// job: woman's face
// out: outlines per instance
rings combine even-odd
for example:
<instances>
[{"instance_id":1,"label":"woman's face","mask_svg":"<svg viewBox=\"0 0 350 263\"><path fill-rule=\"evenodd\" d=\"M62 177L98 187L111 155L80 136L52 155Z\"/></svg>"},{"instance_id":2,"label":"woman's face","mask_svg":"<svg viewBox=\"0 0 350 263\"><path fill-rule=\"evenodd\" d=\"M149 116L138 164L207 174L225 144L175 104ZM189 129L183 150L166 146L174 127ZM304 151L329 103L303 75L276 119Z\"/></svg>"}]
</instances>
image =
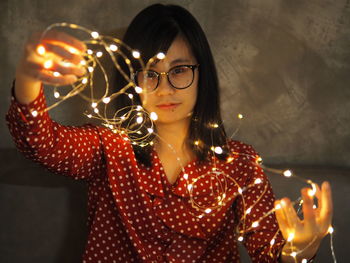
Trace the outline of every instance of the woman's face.
<instances>
[{"instance_id":1,"label":"woman's face","mask_svg":"<svg viewBox=\"0 0 350 263\"><path fill-rule=\"evenodd\" d=\"M170 124L183 121L187 121L189 124L190 117L197 99L198 81L198 69L194 69L194 78L192 83L187 89L176 89L170 84L166 75L164 74L160 75L158 86L153 92L145 92L145 88L140 95L143 107L149 112L155 112L158 116L157 124ZM196 65L197 62L193 55L189 45L183 37L177 36L167 51L165 58L152 65L149 69L159 73L163 72L167 72L174 67L182 65ZM176 79L178 75L181 76L181 69L177 68L173 73L168 73L174 75L169 78ZM142 87L143 82L138 83Z\"/></svg>"}]
</instances>

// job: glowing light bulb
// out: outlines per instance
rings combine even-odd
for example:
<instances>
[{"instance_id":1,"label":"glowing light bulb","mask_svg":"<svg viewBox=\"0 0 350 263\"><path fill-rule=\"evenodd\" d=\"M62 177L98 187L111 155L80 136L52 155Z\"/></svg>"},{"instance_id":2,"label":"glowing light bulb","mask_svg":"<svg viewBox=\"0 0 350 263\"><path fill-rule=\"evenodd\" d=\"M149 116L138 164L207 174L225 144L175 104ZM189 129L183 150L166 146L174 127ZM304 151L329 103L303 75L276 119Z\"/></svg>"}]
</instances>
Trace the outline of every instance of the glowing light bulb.
<instances>
[{"instance_id":1,"label":"glowing light bulb","mask_svg":"<svg viewBox=\"0 0 350 263\"><path fill-rule=\"evenodd\" d=\"M242 242L244 238L241 236L239 236L237 240L240 242Z\"/></svg>"},{"instance_id":2,"label":"glowing light bulb","mask_svg":"<svg viewBox=\"0 0 350 263\"><path fill-rule=\"evenodd\" d=\"M94 70L94 68L90 66L89 65L88 70L91 74Z\"/></svg>"},{"instance_id":3,"label":"glowing light bulb","mask_svg":"<svg viewBox=\"0 0 350 263\"><path fill-rule=\"evenodd\" d=\"M155 131L151 128L147 128L147 130L150 134L154 132Z\"/></svg>"},{"instance_id":4,"label":"glowing light bulb","mask_svg":"<svg viewBox=\"0 0 350 263\"><path fill-rule=\"evenodd\" d=\"M46 50L44 46L43 45L39 45L36 50L39 55L44 55L46 52Z\"/></svg>"},{"instance_id":5,"label":"glowing light bulb","mask_svg":"<svg viewBox=\"0 0 350 263\"><path fill-rule=\"evenodd\" d=\"M205 213L209 214L212 210L213 209L208 208L206 210L205 208Z\"/></svg>"},{"instance_id":6,"label":"glowing light bulb","mask_svg":"<svg viewBox=\"0 0 350 263\"><path fill-rule=\"evenodd\" d=\"M136 86L135 89L136 93L140 94L141 92L142 94L142 88L138 86Z\"/></svg>"},{"instance_id":7,"label":"glowing light bulb","mask_svg":"<svg viewBox=\"0 0 350 263\"><path fill-rule=\"evenodd\" d=\"M317 190L315 185L316 184L312 183L312 189L310 189L308 190L308 194L311 198L312 197L316 194L316 190Z\"/></svg>"},{"instance_id":8,"label":"glowing light bulb","mask_svg":"<svg viewBox=\"0 0 350 263\"><path fill-rule=\"evenodd\" d=\"M143 117L139 116L141 117L137 117L136 121L139 125L140 124L143 122Z\"/></svg>"},{"instance_id":9,"label":"glowing light bulb","mask_svg":"<svg viewBox=\"0 0 350 263\"><path fill-rule=\"evenodd\" d=\"M188 178L188 174L186 172L183 176L186 181Z\"/></svg>"},{"instance_id":10,"label":"glowing light bulb","mask_svg":"<svg viewBox=\"0 0 350 263\"><path fill-rule=\"evenodd\" d=\"M275 206L275 210L281 209L281 205L279 204L278 204Z\"/></svg>"},{"instance_id":11,"label":"glowing light bulb","mask_svg":"<svg viewBox=\"0 0 350 263\"><path fill-rule=\"evenodd\" d=\"M95 102L94 102L91 104L92 108L96 108L97 107L97 103Z\"/></svg>"},{"instance_id":12,"label":"glowing light bulb","mask_svg":"<svg viewBox=\"0 0 350 263\"><path fill-rule=\"evenodd\" d=\"M96 54L96 55L98 58L102 57L103 53L102 51L98 51Z\"/></svg>"},{"instance_id":13,"label":"glowing light bulb","mask_svg":"<svg viewBox=\"0 0 350 263\"><path fill-rule=\"evenodd\" d=\"M199 145L199 141L197 140L198 141L194 141L194 144L198 146Z\"/></svg>"},{"instance_id":14,"label":"glowing light bulb","mask_svg":"<svg viewBox=\"0 0 350 263\"><path fill-rule=\"evenodd\" d=\"M53 72L53 76L56 77L58 77L62 75L58 72Z\"/></svg>"},{"instance_id":15,"label":"glowing light bulb","mask_svg":"<svg viewBox=\"0 0 350 263\"><path fill-rule=\"evenodd\" d=\"M72 47L69 47L68 51L73 54L78 54L78 50Z\"/></svg>"},{"instance_id":16,"label":"glowing light bulb","mask_svg":"<svg viewBox=\"0 0 350 263\"><path fill-rule=\"evenodd\" d=\"M251 208L248 208L245 213L248 214L251 212Z\"/></svg>"},{"instance_id":17,"label":"glowing light bulb","mask_svg":"<svg viewBox=\"0 0 350 263\"><path fill-rule=\"evenodd\" d=\"M32 111L31 113L33 117L37 117L38 113L36 110Z\"/></svg>"},{"instance_id":18,"label":"glowing light bulb","mask_svg":"<svg viewBox=\"0 0 350 263\"><path fill-rule=\"evenodd\" d=\"M64 61L60 63L65 67L70 67L73 65L71 63Z\"/></svg>"},{"instance_id":19,"label":"glowing light bulb","mask_svg":"<svg viewBox=\"0 0 350 263\"><path fill-rule=\"evenodd\" d=\"M256 163L261 164L263 160L262 159L260 156L256 159Z\"/></svg>"},{"instance_id":20,"label":"glowing light bulb","mask_svg":"<svg viewBox=\"0 0 350 263\"><path fill-rule=\"evenodd\" d=\"M133 94L128 94L128 96L131 100L133 98Z\"/></svg>"},{"instance_id":21,"label":"glowing light bulb","mask_svg":"<svg viewBox=\"0 0 350 263\"><path fill-rule=\"evenodd\" d=\"M334 231L334 229L331 225L328 229L328 233L332 234Z\"/></svg>"},{"instance_id":22,"label":"glowing light bulb","mask_svg":"<svg viewBox=\"0 0 350 263\"><path fill-rule=\"evenodd\" d=\"M86 61L85 60L81 60L80 63L81 65L85 66L86 65Z\"/></svg>"},{"instance_id":23,"label":"glowing light bulb","mask_svg":"<svg viewBox=\"0 0 350 263\"><path fill-rule=\"evenodd\" d=\"M110 50L114 52L118 50L118 47L116 45L112 44L109 46Z\"/></svg>"},{"instance_id":24,"label":"glowing light bulb","mask_svg":"<svg viewBox=\"0 0 350 263\"><path fill-rule=\"evenodd\" d=\"M228 163L232 162L234 159L232 156L229 156L226 161Z\"/></svg>"},{"instance_id":25,"label":"glowing light bulb","mask_svg":"<svg viewBox=\"0 0 350 263\"><path fill-rule=\"evenodd\" d=\"M92 115L90 114L87 115L88 118L92 118Z\"/></svg>"},{"instance_id":26,"label":"glowing light bulb","mask_svg":"<svg viewBox=\"0 0 350 263\"><path fill-rule=\"evenodd\" d=\"M253 221L252 227L255 228L259 226L259 222L255 221L254 223Z\"/></svg>"},{"instance_id":27,"label":"glowing light bulb","mask_svg":"<svg viewBox=\"0 0 350 263\"><path fill-rule=\"evenodd\" d=\"M137 59L140 58L140 52L135 50L136 51L132 51L132 56Z\"/></svg>"},{"instance_id":28,"label":"glowing light bulb","mask_svg":"<svg viewBox=\"0 0 350 263\"><path fill-rule=\"evenodd\" d=\"M216 123L210 125L212 126L210 127L214 128L218 128L220 126Z\"/></svg>"},{"instance_id":29,"label":"glowing light bulb","mask_svg":"<svg viewBox=\"0 0 350 263\"><path fill-rule=\"evenodd\" d=\"M298 255L297 254L296 252L292 252L290 255L294 258Z\"/></svg>"},{"instance_id":30,"label":"glowing light bulb","mask_svg":"<svg viewBox=\"0 0 350 263\"><path fill-rule=\"evenodd\" d=\"M87 78L83 78L82 80L82 84L86 84L88 81L88 79Z\"/></svg>"},{"instance_id":31,"label":"glowing light bulb","mask_svg":"<svg viewBox=\"0 0 350 263\"><path fill-rule=\"evenodd\" d=\"M242 188L238 188L238 191L241 195L243 191Z\"/></svg>"},{"instance_id":32,"label":"glowing light bulb","mask_svg":"<svg viewBox=\"0 0 350 263\"><path fill-rule=\"evenodd\" d=\"M93 53L94 52L90 49L87 49L87 54L92 55Z\"/></svg>"},{"instance_id":33,"label":"glowing light bulb","mask_svg":"<svg viewBox=\"0 0 350 263\"><path fill-rule=\"evenodd\" d=\"M110 97L105 97L105 99L104 97L102 101L106 104L108 104L110 101L111 100Z\"/></svg>"},{"instance_id":34,"label":"glowing light bulb","mask_svg":"<svg viewBox=\"0 0 350 263\"><path fill-rule=\"evenodd\" d=\"M308 260L304 258L305 259L302 259L301 263L307 263Z\"/></svg>"},{"instance_id":35,"label":"glowing light bulb","mask_svg":"<svg viewBox=\"0 0 350 263\"><path fill-rule=\"evenodd\" d=\"M273 246L275 243L275 239L273 239L270 241L270 245Z\"/></svg>"},{"instance_id":36,"label":"glowing light bulb","mask_svg":"<svg viewBox=\"0 0 350 263\"><path fill-rule=\"evenodd\" d=\"M151 112L150 115L151 120L156 121L158 119L158 115L154 112Z\"/></svg>"},{"instance_id":37,"label":"glowing light bulb","mask_svg":"<svg viewBox=\"0 0 350 263\"><path fill-rule=\"evenodd\" d=\"M290 242L294 239L295 235L293 232L289 234L287 240L289 242Z\"/></svg>"},{"instance_id":38,"label":"glowing light bulb","mask_svg":"<svg viewBox=\"0 0 350 263\"><path fill-rule=\"evenodd\" d=\"M136 109L137 111L141 111L142 110L142 106L138 105L137 105Z\"/></svg>"},{"instance_id":39,"label":"glowing light bulb","mask_svg":"<svg viewBox=\"0 0 350 263\"><path fill-rule=\"evenodd\" d=\"M97 108L94 108L94 111L96 114L100 112L99 111Z\"/></svg>"},{"instance_id":40,"label":"glowing light bulb","mask_svg":"<svg viewBox=\"0 0 350 263\"><path fill-rule=\"evenodd\" d=\"M192 184L188 184L187 187L187 188L190 192L193 186Z\"/></svg>"},{"instance_id":41,"label":"glowing light bulb","mask_svg":"<svg viewBox=\"0 0 350 263\"><path fill-rule=\"evenodd\" d=\"M291 177L292 176L292 172L289 170L285 170L283 173L284 176L287 177Z\"/></svg>"},{"instance_id":42,"label":"glowing light bulb","mask_svg":"<svg viewBox=\"0 0 350 263\"><path fill-rule=\"evenodd\" d=\"M165 58L165 54L161 52L159 53L158 53L156 57L161 60Z\"/></svg>"},{"instance_id":43,"label":"glowing light bulb","mask_svg":"<svg viewBox=\"0 0 350 263\"><path fill-rule=\"evenodd\" d=\"M93 32L91 32L91 34L92 38L97 39L99 37L99 33L95 31Z\"/></svg>"},{"instance_id":44,"label":"glowing light bulb","mask_svg":"<svg viewBox=\"0 0 350 263\"><path fill-rule=\"evenodd\" d=\"M55 91L57 92L54 92L54 96L55 98L59 98L60 95L59 92Z\"/></svg>"},{"instance_id":45,"label":"glowing light bulb","mask_svg":"<svg viewBox=\"0 0 350 263\"><path fill-rule=\"evenodd\" d=\"M52 60L48 60L44 62L43 67L46 69L50 69L53 65L53 61Z\"/></svg>"},{"instance_id":46,"label":"glowing light bulb","mask_svg":"<svg viewBox=\"0 0 350 263\"><path fill-rule=\"evenodd\" d=\"M243 119L243 115L242 114L238 114L238 118L241 119Z\"/></svg>"},{"instance_id":47,"label":"glowing light bulb","mask_svg":"<svg viewBox=\"0 0 350 263\"><path fill-rule=\"evenodd\" d=\"M259 184L263 181L259 178L257 178L254 182L254 184Z\"/></svg>"},{"instance_id":48,"label":"glowing light bulb","mask_svg":"<svg viewBox=\"0 0 350 263\"><path fill-rule=\"evenodd\" d=\"M214 152L217 154L222 154L223 152L222 148L218 146L214 148Z\"/></svg>"}]
</instances>

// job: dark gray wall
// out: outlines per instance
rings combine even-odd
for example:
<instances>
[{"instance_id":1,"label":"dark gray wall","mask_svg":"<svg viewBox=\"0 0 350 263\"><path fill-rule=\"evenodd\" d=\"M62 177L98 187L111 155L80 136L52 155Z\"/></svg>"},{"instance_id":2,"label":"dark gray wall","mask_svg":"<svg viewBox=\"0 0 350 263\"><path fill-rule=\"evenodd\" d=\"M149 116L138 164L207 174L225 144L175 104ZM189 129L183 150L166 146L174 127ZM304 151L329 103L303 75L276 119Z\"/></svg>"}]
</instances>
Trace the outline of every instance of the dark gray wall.
<instances>
[{"instance_id":1,"label":"dark gray wall","mask_svg":"<svg viewBox=\"0 0 350 263\"><path fill-rule=\"evenodd\" d=\"M207 33L217 63L222 90L222 109L228 133L234 132L238 124L237 113L243 113L246 117L239 132L234 138L242 140L255 146L268 164L308 166L312 168L298 170L300 175L313 178L317 181L330 180L334 188L336 237L335 242L340 262L346 262L349 229L347 225L350 217L349 205L350 167L350 52L350 0L266 0L262 1L232 0L219 1L209 0L161 1L167 3L178 3L189 9L198 19ZM85 189L83 185L51 174L23 159L14 149L4 121L0 121L0 262L77 262L84 245L85 235L84 223L85 219ZM4 116L9 105L11 84L24 41L31 32L41 30L55 22L71 22L105 33L118 32L127 26L133 16L146 6L157 1L113 0L72 0L68 1L38 0L1 0L0 5L0 51L1 63L0 78L2 82L0 101L0 116ZM72 98L50 112L53 118L65 124L81 124L85 122L82 112L88 107L80 98ZM296 196L301 185L293 181L286 181L271 177L278 196ZM331 262L329 247L326 240L317 262Z\"/></svg>"}]
</instances>

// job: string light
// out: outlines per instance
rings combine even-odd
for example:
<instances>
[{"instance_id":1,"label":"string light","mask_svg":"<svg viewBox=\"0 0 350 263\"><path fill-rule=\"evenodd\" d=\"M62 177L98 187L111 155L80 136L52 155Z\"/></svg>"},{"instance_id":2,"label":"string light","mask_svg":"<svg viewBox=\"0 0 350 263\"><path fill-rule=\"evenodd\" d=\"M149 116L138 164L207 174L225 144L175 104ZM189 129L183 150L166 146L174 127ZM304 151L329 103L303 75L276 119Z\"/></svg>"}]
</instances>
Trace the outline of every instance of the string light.
<instances>
[{"instance_id":1,"label":"string light","mask_svg":"<svg viewBox=\"0 0 350 263\"><path fill-rule=\"evenodd\" d=\"M90 34L92 38L84 41L89 47L83 55L84 59L79 63L87 70L83 77L78 80L72 87L72 90L62 97L58 91L54 91L54 96L60 102L74 95L79 95L86 100L91 102L91 106L95 114L85 114L89 118L95 118L101 120L110 129L115 133L126 134L127 136L122 138L126 141L130 140L133 145L137 144L142 147L146 145L154 145L153 138L161 139L154 131L153 126L158 117L155 112L148 113L139 105L134 105L134 95L130 93L130 89L134 89L136 93L141 94L142 88L135 85L129 75L122 71L118 64L113 52L123 57L126 65L128 65L131 72L133 71L131 60L137 59L141 69L146 69L154 59L160 60L165 58L165 54L161 52L152 58L145 65L141 58L141 54L138 50L133 50L119 40L114 38L102 36L98 32L89 30L77 25L62 23L49 27L47 31L57 26L63 26L81 30ZM213 166L208 173L202 174L188 182L189 177L187 173L183 173L183 178L186 182L188 192L189 192L191 205L198 213L194 214L197 218L201 218L219 209L225 204L226 194L228 187L228 181L232 181L237 188L236 195L240 194L244 203L246 198L242 193L249 188L263 183L263 180L256 178L251 185L242 187L231 177L223 171L216 167L217 158L214 158ZM103 66L98 58L102 57L104 54L109 55L117 69L129 83L119 91L113 94L109 89L109 79ZM194 193L198 188L194 186L202 180L208 180L209 177L217 189L211 188L215 196L212 203L205 205L196 202ZM111 100L116 98L124 93L131 101L133 105L119 110L110 118L106 116L106 109ZM99 98L94 98L94 75L97 71L101 72L106 82L104 95ZM252 164L267 170L262 164L262 160L260 156L249 156L249 154L235 153L231 154L226 158L226 163L230 163L238 159L242 156L251 160ZM242 228L237 231L238 241L243 241L243 237L247 229L245 225L246 216L250 214L254 205L261 199L262 193L255 203L251 204L244 212L239 224ZM44 62L43 66L55 77L62 76L58 71L49 71L53 66L53 61L49 58ZM278 202L272 210L261 216L250 227L257 228L261 220L275 210L281 209L281 204ZM282 171L270 169L270 170L287 178L292 177L300 179L289 170ZM208 145L209 148L217 154L222 154L223 150L226 145ZM311 196L316 195L316 185L309 181L303 180L313 187L307 192ZM46 56L46 50L44 46L39 45L36 50L39 55ZM67 61L58 62L65 67L74 67L71 63ZM198 140L194 140L192 145L208 147ZM68 51L73 54L79 54L78 50L74 48L68 48ZM219 123L209 123L209 128L219 128ZM295 235L291 232L287 241L292 241ZM101 115L97 107L101 102L105 103L104 107L100 107ZM329 226L328 232L332 238L333 227ZM245 117L240 112L237 116L240 121ZM81 93L85 90L90 90L90 96ZM121 47L125 47L128 53L121 53ZM35 117L39 114L36 110L30 113ZM272 247L275 243L275 237L269 242ZM58 105L58 102L48 107L49 110ZM239 123L238 127L231 137L236 134L241 124ZM182 168L183 169L180 158L176 158ZM291 256L296 256L297 252L292 252ZM122 124L128 124L125 129ZM264 183L265 189L268 184ZM124 114L118 115L119 112ZM135 137L136 134L141 136Z\"/></svg>"}]
</instances>

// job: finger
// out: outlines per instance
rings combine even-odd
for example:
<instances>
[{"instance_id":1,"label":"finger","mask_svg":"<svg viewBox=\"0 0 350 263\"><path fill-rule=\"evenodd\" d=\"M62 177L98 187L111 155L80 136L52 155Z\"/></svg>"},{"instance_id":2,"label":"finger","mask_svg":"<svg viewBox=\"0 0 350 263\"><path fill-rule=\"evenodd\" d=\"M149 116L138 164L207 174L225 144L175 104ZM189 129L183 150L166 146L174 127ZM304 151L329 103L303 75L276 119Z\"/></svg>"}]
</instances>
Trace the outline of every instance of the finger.
<instances>
[{"instance_id":1,"label":"finger","mask_svg":"<svg viewBox=\"0 0 350 263\"><path fill-rule=\"evenodd\" d=\"M316 227L316 221L315 212L313 208L314 203L313 199L314 198L309 195L309 188L304 188L301 190L303 202L303 208L302 206L303 212L305 225L311 228L311 229L315 229Z\"/></svg>"},{"instance_id":2,"label":"finger","mask_svg":"<svg viewBox=\"0 0 350 263\"><path fill-rule=\"evenodd\" d=\"M315 211L317 219L319 216L320 218L320 212L322 208L322 192L318 184L314 184L316 188L316 192L315 195L317 199L317 209Z\"/></svg>"},{"instance_id":3,"label":"finger","mask_svg":"<svg viewBox=\"0 0 350 263\"><path fill-rule=\"evenodd\" d=\"M42 35L41 39L43 42L56 43L63 44L74 48L81 52L85 52L86 51L86 47L84 43L68 34L65 33L60 31L51 30Z\"/></svg>"},{"instance_id":4,"label":"finger","mask_svg":"<svg viewBox=\"0 0 350 263\"><path fill-rule=\"evenodd\" d=\"M295 229L296 227L300 222L299 218L289 198L283 198L281 204L282 202L282 209L284 210L285 216L289 225L289 226L291 229Z\"/></svg>"},{"instance_id":5,"label":"finger","mask_svg":"<svg viewBox=\"0 0 350 263\"><path fill-rule=\"evenodd\" d=\"M74 75L62 75L57 77L52 75L51 72L45 71L36 71L32 73L36 79L40 80L41 81L46 84L51 85L59 86L70 85L77 81L77 77Z\"/></svg>"},{"instance_id":6,"label":"finger","mask_svg":"<svg viewBox=\"0 0 350 263\"><path fill-rule=\"evenodd\" d=\"M63 47L59 45L55 45L51 43L45 43L43 45L47 53L50 53L50 55L55 55L59 59L68 61L75 64L79 64L80 66L81 61L84 59L80 52L70 51Z\"/></svg>"},{"instance_id":7,"label":"finger","mask_svg":"<svg viewBox=\"0 0 350 263\"><path fill-rule=\"evenodd\" d=\"M288 238L288 234L290 230L288 223L283 211L281 202L279 201L275 201L275 207L279 206L281 208L275 209L276 220L277 219L279 225L279 229L280 229L283 235L283 237L287 239Z\"/></svg>"},{"instance_id":8,"label":"finger","mask_svg":"<svg viewBox=\"0 0 350 263\"><path fill-rule=\"evenodd\" d=\"M321 219L328 227L331 224L333 212L333 205L331 188L329 182L324 182L321 187L322 187L322 195L321 199L322 199Z\"/></svg>"}]
</instances>

